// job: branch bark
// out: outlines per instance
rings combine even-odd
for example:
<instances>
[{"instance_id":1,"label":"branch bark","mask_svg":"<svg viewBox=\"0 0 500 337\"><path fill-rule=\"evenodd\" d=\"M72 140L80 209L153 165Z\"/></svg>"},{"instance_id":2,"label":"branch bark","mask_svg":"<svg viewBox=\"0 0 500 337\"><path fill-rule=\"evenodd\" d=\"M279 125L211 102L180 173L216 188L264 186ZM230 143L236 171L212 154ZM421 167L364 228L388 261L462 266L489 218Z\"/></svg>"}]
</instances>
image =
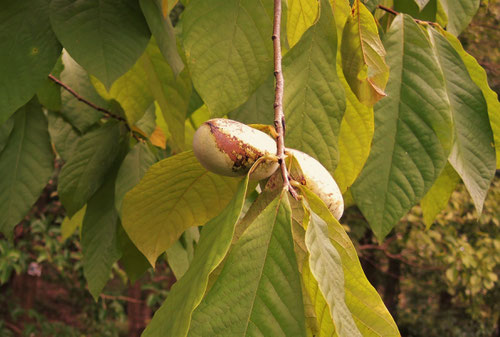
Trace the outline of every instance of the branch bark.
<instances>
[{"instance_id":1,"label":"branch bark","mask_svg":"<svg viewBox=\"0 0 500 337\"><path fill-rule=\"evenodd\" d=\"M285 146L284 142L285 138L285 119L283 109L283 103L284 80L282 72L281 38L280 36L281 22L281 16L282 12L281 7L281 0L274 0L274 11L273 34L272 36L274 52L274 73L276 80L274 108L274 124L277 135L277 152L278 162L280 165L283 181L283 188L288 190L291 195L297 200L299 198L297 193L290 183L288 172L285 161Z\"/></svg>"}]
</instances>

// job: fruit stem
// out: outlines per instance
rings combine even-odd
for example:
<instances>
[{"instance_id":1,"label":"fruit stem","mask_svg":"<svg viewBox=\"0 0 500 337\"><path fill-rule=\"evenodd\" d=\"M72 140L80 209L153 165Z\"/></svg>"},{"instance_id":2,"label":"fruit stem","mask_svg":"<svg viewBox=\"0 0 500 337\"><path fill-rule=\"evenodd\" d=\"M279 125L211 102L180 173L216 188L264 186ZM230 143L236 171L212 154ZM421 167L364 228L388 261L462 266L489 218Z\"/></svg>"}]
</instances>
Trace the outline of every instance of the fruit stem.
<instances>
[{"instance_id":1,"label":"fruit stem","mask_svg":"<svg viewBox=\"0 0 500 337\"><path fill-rule=\"evenodd\" d=\"M276 140L277 144L277 152L278 162L280 165L283 181L283 188L289 191L290 194L298 201L298 194L290 183L288 172L285 161L285 146L284 142L285 136L285 120L282 103L283 99L284 84L284 80L282 72L282 58L280 40L281 16L282 12L281 7L281 0L274 0L274 11L273 34L272 36L274 52L274 73L276 80L274 108L274 125L276 130L277 136Z\"/></svg>"}]
</instances>

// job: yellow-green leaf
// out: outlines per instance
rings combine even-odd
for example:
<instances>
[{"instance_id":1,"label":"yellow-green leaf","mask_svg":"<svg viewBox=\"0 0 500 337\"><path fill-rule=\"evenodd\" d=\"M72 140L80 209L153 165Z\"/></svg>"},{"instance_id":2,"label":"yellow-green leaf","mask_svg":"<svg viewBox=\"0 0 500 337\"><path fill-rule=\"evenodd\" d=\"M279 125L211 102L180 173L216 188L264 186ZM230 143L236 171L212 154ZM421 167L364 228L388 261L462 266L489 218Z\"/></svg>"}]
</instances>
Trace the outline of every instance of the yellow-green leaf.
<instances>
[{"instance_id":1,"label":"yellow-green leaf","mask_svg":"<svg viewBox=\"0 0 500 337\"><path fill-rule=\"evenodd\" d=\"M314 24L318 16L319 2L316 0L288 0L287 7L287 35L289 46L292 47L297 43L302 35L308 28Z\"/></svg>"},{"instance_id":2,"label":"yellow-green leaf","mask_svg":"<svg viewBox=\"0 0 500 337\"><path fill-rule=\"evenodd\" d=\"M197 160L192 151L187 151L163 160L153 165L138 184L126 194L122 208L122 218L123 226L132 241L137 247L148 259L150 263L154 266L157 257L169 248L187 228L196 225L202 225L225 207L233 195L239 180L218 175L206 171Z\"/></svg>"},{"instance_id":3,"label":"yellow-green leaf","mask_svg":"<svg viewBox=\"0 0 500 337\"><path fill-rule=\"evenodd\" d=\"M87 205L83 205L85 206L81 209L70 218L69 217L65 217L61 225L61 238L63 241L67 239L74 233L77 228L81 228L86 210Z\"/></svg>"}]
</instances>

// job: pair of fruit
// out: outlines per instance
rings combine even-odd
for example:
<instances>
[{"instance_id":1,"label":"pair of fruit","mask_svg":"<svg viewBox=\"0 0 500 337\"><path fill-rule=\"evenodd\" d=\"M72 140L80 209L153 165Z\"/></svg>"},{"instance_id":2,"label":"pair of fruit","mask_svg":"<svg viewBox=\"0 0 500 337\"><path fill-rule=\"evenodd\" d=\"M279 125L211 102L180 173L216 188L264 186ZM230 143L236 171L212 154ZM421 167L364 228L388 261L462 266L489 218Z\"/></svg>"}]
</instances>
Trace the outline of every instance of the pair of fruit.
<instances>
[{"instance_id":1,"label":"pair of fruit","mask_svg":"<svg viewBox=\"0 0 500 337\"><path fill-rule=\"evenodd\" d=\"M238 176L245 175L256 161L261 161L250 175L251 180L260 180L270 177L279 167L276 156L277 148L275 140L263 132L236 121L225 119L212 119L202 124L195 133L193 141L194 154L202 165L209 171L226 176ZM285 152L295 158L299 164L301 173L291 173L292 179L303 184L319 196L328 207L332 214L338 219L342 216L344 205L341 193L336 183L328 171L314 158L300 151L287 148Z\"/></svg>"}]
</instances>

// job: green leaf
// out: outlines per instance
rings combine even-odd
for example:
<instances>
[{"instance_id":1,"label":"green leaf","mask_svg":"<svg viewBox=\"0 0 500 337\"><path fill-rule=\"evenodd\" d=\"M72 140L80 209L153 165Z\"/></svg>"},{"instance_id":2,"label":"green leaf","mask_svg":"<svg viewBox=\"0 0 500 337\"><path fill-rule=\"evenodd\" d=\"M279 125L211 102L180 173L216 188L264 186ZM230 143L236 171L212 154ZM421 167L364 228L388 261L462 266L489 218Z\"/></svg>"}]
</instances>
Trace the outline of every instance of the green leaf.
<instances>
[{"instance_id":1,"label":"green leaf","mask_svg":"<svg viewBox=\"0 0 500 337\"><path fill-rule=\"evenodd\" d=\"M64 241L68 239L75 231L78 228L82 228L82 225L86 210L87 205L84 205L78 212L74 214L72 218L66 217L64 219L61 225L61 239Z\"/></svg>"},{"instance_id":2,"label":"green leaf","mask_svg":"<svg viewBox=\"0 0 500 337\"><path fill-rule=\"evenodd\" d=\"M380 4L381 0L363 0L363 1L365 5L371 13L372 12L377 8L377 6ZM332 1L334 0L330 0Z\"/></svg>"},{"instance_id":3,"label":"green leaf","mask_svg":"<svg viewBox=\"0 0 500 337\"><path fill-rule=\"evenodd\" d=\"M57 152L62 159L66 161L75 153L75 149L78 141L81 137L80 133L67 121L64 118L59 112L48 111L48 129L51 139L51 140L54 145Z\"/></svg>"},{"instance_id":4,"label":"green leaf","mask_svg":"<svg viewBox=\"0 0 500 337\"><path fill-rule=\"evenodd\" d=\"M123 200L127 192L137 185L147 171L157 160L155 155L146 143L138 142L126 156L122 163L117 176L115 188L115 208L121 213Z\"/></svg>"},{"instance_id":5,"label":"green leaf","mask_svg":"<svg viewBox=\"0 0 500 337\"><path fill-rule=\"evenodd\" d=\"M318 283L318 286L328 305L331 317L333 318L336 332L339 337L361 336L361 335L345 302L344 277L341 257L330 241L329 236L327 223L316 214L311 212L308 225L306 230L305 243L310 254L309 259L309 264L311 272Z\"/></svg>"},{"instance_id":6,"label":"green leaf","mask_svg":"<svg viewBox=\"0 0 500 337\"><path fill-rule=\"evenodd\" d=\"M17 1L5 0L0 0L0 58L0 124L4 123L14 112L28 102L47 78L61 52L61 47L50 27L48 0Z\"/></svg>"},{"instance_id":7,"label":"green leaf","mask_svg":"<svg viewBox=\"0 0 500 337\"><path fill-rule=\"evenodd\" d=\"M128 236L126 232L120 224L118 231L118 240L120 248L122 255L119 261L120 266L124 269L129 279L132 284L137 280L150 268L150 264L146 258L137 248L133 243Z\"/></svg>"},{"instance_id":8,"label":"green leaf","mask_svg":"<svg viewBox=\"0 0 500 337\"><path fill-rule=\"evenodd\" d=\"M458 36L468 25L478 10L480 4L480 0L439 0L447 15L448 19L447 31L456 36Z\"/></svg>"},{"instance_id":9,"label":"green leaf","mask_svg":"<svg viewBox=\"0 0 500 337\"><path fill-rule=\"evenodd\" d=\"M314 24L318 17L319 11L319 2L316 0L289 0L287 3L287 37L290 48L294 46L298 42L305 31Z\"/></svg>"},{"instance_id":10,"label":"green leaf","mask_svg":"<svg viewBox=\"0 0 500 337\"><path fill-rule=\"evenodd\" d=\"M424 8L420 8L417 4L415 0L398 0L394 2L394 9L401 13L405 13L411 15L413 18L423 20L435 22L436 21L437 9L437 4L438 0L432 0L428 1L428 2Z\"/></svg>"},{"instance_id":11,"label":"green leaf","mask_svg":"<svg viewBox=\"0 0 500 337\"><path fill-rule=\"evenodd\" d=\"M381 337L400 336L398 329L394 321L376 290L369 282L364 273L358 258L357 253L353 245L344 229L333 216L323 202L314 194L305 187L300 189L307 199L311 211L315 213L328 225L328 235L331 242L341 258L344 277L345 297L345 301L362 336L366 337L368 336Z\"/></svg>"},{"instance_id":12,"label":"green leaf","mask_svg":"<svg viewBox=\"0 0 500 337\"><path fill-rule=\"evenodd\" d=\"M195 88L212 113L216 116L222 116L236 108L246 101L253 92L266 80L273 70L272 43L271 39L272 31L272 18L265 9L271 1L235 0L213 0L211 1L190 1L183 14L183 42L188 65Z\"/></svg>"},{"instance_id":13,"label":"green leaf","mask_svg":"<svg viewBox=\"0 0 500 337\"><path fill-rule=\"evenodd\" d=\"M105 87L96 77L91 76L91 81L98 93L105 99L109 101L113 99L117 101L124 110L127 121L131 126L135 125L137 121L141 119L148 107L153 103L154 99L150 89L146 74L142 65L142 59L139 59L133 67L113 83L109 91ZM141 58L147 57L145 54Z\"/></svg>"},{"instance_id":14,"label":"green leaf","mask_svg":"<svg viewBox=\"0 0 500 337\"><path fill-rule=\"evenodd\" d=\"M370 106L374 105L380 99L385 96L384 90L389 76L389 69L386 64L384 59L386 53L383 45L379 37L377 25L373 16L359 0L356 0L351 13L344 28L341 49L343 73L352 90L363 104Z\"/></svg>"},{"instance_id":15,"label":"green leaf","mask_svg":"<svg viewBox=\"0 0 500 337\"><path fill-rule=\"evenodd\" d=\"M47 77L44 82L37 91L37 97L41 105L45 107L46 109L56 111L60 111L61 107L61 87L57 84L51 79ZM60 57L51 72L51 76L52 75L59 78L62 71L64 67L62 62L62 58Z\"/></svg>"},{"instance_id":16,"label":"green leaf","mask_svg":"<svg viewBox=\"0 0 500 337\"><path fill-rule=\"evenodd\" d=\"M249 226L232 249L218 278L194 312L188 336L204 336L207 331L216 336L305 336L305 325L300 278L295 257L291 229L291 211L285 191L271 203ZM220 314L224 312L224 319L220 319Z\"/></svg>"},{"instance_id":17,"label":"green leaf","mask_svg":"<svg viewBox=\"0 0 500 337\"><path fill-rule=\"evenodd\" d=\"M229 118L247 124L264 124L273 125L274 117L273 105L274 101L274 76L272 73L255 91L249 98L248 100L236 109L229 113Z\"/></svg>"},{"instance_id":18,"label":"green leaf","mask_svg":"<svg viewBox=\"0 0 500 337\"><path fill-rule=\"evenodd\" d=\"M420 10L421 12L424 9L429 2L429 0L414 0L415 4L416 3Z\"/></svg>"},{"instance_id":19,"label":"green leaf","mask_svg":"<svg viewBox=\"0 0 500 337\"><path fill-rule=\"evenodd\" d=\"M361 174L352 187L353 197L378 238L382 240L402 216L426 194L446 164L452 141L452 128L450 107L446 95L445 84L440 68L429 41L423 30L408 15L398 15L392 24L385 42L388 63L391 70L390 77L386 90L387 96L375 104L375 131L371 153Z\"/></svg>"},{"instance_id":20,"label":"green leaf","mask_svg":"<svg viewBox=\"0 0 500 337\"><path fill-rule=\"evenodd\" d=\"M13 121L13 128L3 150L0 154L0 231L7 237L12 237L12 230L24 217L38 198L53 172L53 155L47 128L47 121L37 100L33 100L21 108L11 117Z\"/></svg>"},{"instance_id":21,"label":"green leaf","mask_svg":"<svg viewBox=\"0 0 500 337\"><path fill-rule=\"evenodd\" d=\"M495 150L491 145L494 141L489 121L487 103L479 87L473 82L468 73L467 69L460 56L449 42L437 31L429 28L429 34L446 82L447 94L450 102L453 115L455 134L455 139L449 159L450 163L461 177L475 204L478 214L482 213L483 204L495 173L496 165Z\"/></svg>"},{"instance_id":22,"label":"green leaf","mask_svg":"<svg viewBox=\"0 0 500 337\"><path fill-rule=\"evenodd\" d=\"M98 94L90 81L88 73L79 65L71 57L67 52L63 52L62 57L62 61L64 65L64 69L61 74L61 81L70 87L82 97L96 105L105 108L107 107L107 102L102 98ZM75 98L72 94L65 90L61 91L61 114L74 126L81 132L85 132L94 124L103 117L102 113Z\"/></svg>"},{"instance_id":23,"label":"green leaf","mask_svg":"<svg viewBox=\"0 0 500 337\"><path fill-rule=\"evenodd\" d=\"M338 144L337 140L340 128L340 124L345 110L345 94L335 68L337 48L337 38L331 6L324 0L321 4L321 16L317 23L306 31L299 42L287 53L283 60L283 67L285 83L284 96L284 106L287 125L287 146L301 150L311 155L320 161L330 172L334 171L338 161Z\"/></svg>"},{"instance_id":24,"label":"green leaf","mask_svg":"<svg viewBox=\"0 0 500 337\"><path fill-rule=\"evenodd\" d=\"M114 197L116 169L113 169L114 172L109 172L104 183L88 201L83 223L81 236L83 259L83 267L84 275L87 281L89 290L93 297L97 301L102 290L106 284L110 277L113 264L118 261L121 256L121 252L117 237L117 231L119 224L119 220L118 213L114 206Z\"/></svg>"},{"instance_id":25,"label":"green leaf","mask_svg":"<svg viewBox=\"0 0 500 337\"><path fill-rule=\"evenodd\" d=\"M139 0L140 6L150 29L156 41L161 52L173 71L174 76L178 76L184 68L184 64L179 54L177 47L175 32L169 16L164 17L162 13L160 0Z\"/></svg>"},{"instance_id":26,"label":"green leaf","mask_svg":"<svg viewBox=\"0 0 500 337\"><path fill-rule=\"evenodd\" d=\"M191 227L184 232L180 239L175 242L166 252L169 267L171 268L177 280L178 280L186 273L193 258L194 244L198 241L199 237L199 232L197 227Z\"/></svg>"},{"instance_id":27,"label":"green leaf","mask_svg":"<svg viewBox=\"0 0 500 337\"><path fill-rule=\"evenodd\" d=\"M5 146L6 146L11 133L14 127L14 118L10 118L2 124L0 124L0 153L1 153Z\"/></svg>"},{"instance_id":28,"label":"green leaf","mask_svg":"<svg viewBox=\"0 0 500 337\"><path fill-rule=\"evenodd\" d=\"M118 122L110 121L101 127L96 128L90 131L78 140L74 153L68 160L60 171L58 189L60 199L70 218L80 209L85 205L90 198L100 187L105 180L105 177L108 171L112 166L116 157L119 146L119 136L120 134Z\"/></svg>"},{"instance_id":29,"label":"green leaf","mask_svg":"<svg viewBox=\"0 0 500 337\"><path fill-rule=\"evenodd\" d=\"M495 143L497 169L500 169L500 112L500 103L498 99L497 93L490 88L487 80L487 76L485 71L479 64L475 58L466 52L458 39L450 33L444 32L444 34L447 39L452 45L461 57L468 71L470 76L474 82L481 90L487 102L489 118L493 132Z\"/></svg>"},{"instance_id":30,"label":"green leaf","mask_svg":"<svg viewBox=\"0 0 500 337\"><path fill-rule=\"evenodd\" d=\"M175 152L181 152L184 148L184 139L185 135L184 128L192 87L188 71L186 68L177 78L168 63L165 60L158 47L152 38L152 42L148 45L145 56L142 60L142 64L145 70L150 87L153 96L158 103L171 135L171 146Z\"/></svg>"},{"instance_id":31,"label":"green leaf","mask_svg":"<svg viewBox=\"0 0 500 337\"><path fill-rule=\"evenodd\" d=\"M193 260L189 268L182 278L175 283L171 289L168 297L156 313L144 332L142 337L149 337L176 336L181 337L187 335L193 310L198 306L207 288L209 276L223 260L229 250L235 227L242 210L247 190L248 178L245 178L239 185L235 195L223 211L204 226Z\"/></svg>"},{"instance_id":32,"label":"green leaf","mask_svg":"<svg viewBox=\"0 0 500 337\"><path fill-rule=\"evenodd\" d=\"M142 54L148 43L150 37L150 33L137 1L119 0L52 0L50 4L50 19L55 33L65 48L79 64L89 72L101 80L107 88L111 87L112 83L131 68Z\"/></svg>"},{"instance_id":33,"label":"green leaf","mask_svg":"<svg viewBox=\"0 0 500 337\"><path fill-rule=\"evenodd\" d=\"M435 218L446 206L452 194L460 180L460 177L448 162L445 167L431 188L423 198L420 203L422 209L424 222L429 229Z\"/></svg>"},{"instance_id":34,"label":"green leaf","mask_svg":"<svg viewBox=\"0 0 500 337\"><path fill-rule=\"evenodd\" d=\"M126 194L122 208L122 218L123 226L130 238L138 248L148 259L153 267L158 256L171 246L187 228L197 225L202 225L225 207L234 193L238 179L220 176L206 171L197 160L192 151L187 151L161 161L153 165L138 184Z\"/></svg>"}]
</instances>

